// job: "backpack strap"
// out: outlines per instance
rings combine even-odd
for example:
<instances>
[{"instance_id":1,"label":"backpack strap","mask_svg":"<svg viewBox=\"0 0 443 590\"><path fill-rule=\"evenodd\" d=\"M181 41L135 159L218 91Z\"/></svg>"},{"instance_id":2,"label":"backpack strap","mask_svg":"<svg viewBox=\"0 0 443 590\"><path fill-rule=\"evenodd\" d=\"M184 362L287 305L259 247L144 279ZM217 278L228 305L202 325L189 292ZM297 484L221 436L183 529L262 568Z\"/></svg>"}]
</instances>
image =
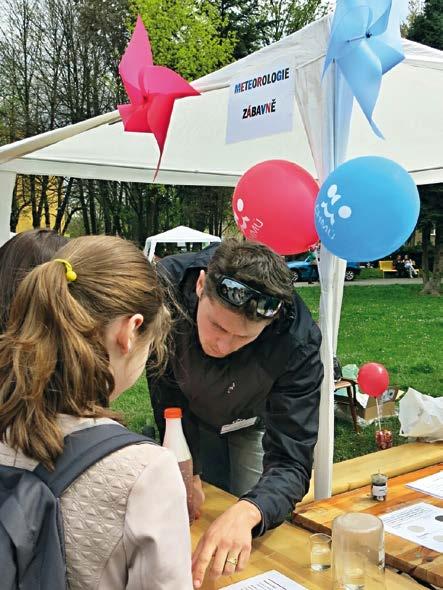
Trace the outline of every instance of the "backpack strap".
<instances>
[{"instance_id":1,"label":"backpack strap","mask_svg":"<svg viewBox=\"0 0 443 590\"><path fill-rule=\"evenodd\" d=\"M146 443L157 444L152 439L131 432L119 424L102 424L74 432L64 438L64 452L56 459L54 471L49 471L41 464L33 471L51 490L56 497L60 497L64 490L68 487L86 470L104 457L122 448L133 444Z\"/></svg>"}]
</instances>

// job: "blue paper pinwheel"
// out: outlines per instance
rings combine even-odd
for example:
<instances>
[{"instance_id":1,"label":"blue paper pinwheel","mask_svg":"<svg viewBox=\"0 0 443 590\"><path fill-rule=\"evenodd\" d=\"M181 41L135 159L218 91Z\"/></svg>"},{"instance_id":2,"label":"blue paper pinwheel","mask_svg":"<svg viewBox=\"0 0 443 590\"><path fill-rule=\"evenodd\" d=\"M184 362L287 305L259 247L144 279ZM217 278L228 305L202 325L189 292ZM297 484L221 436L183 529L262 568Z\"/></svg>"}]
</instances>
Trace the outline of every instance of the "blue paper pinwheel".
<instances>
[{"instance_id":1,"label":"blue paper pinwheel","mask_svg":"<svg viewBox=\"0 0 443 590\"><path fill-rule=\"evenodd\" d=\"M388 71L404 59L401 41L400 28L399 0L338 0L332 24L332 28L323 73L327 70L331 63L335 61L372 128L376 135L383 138L382 134L373 120L372 116L379 93L382 76Z\"/></svg>"}]
</instances>

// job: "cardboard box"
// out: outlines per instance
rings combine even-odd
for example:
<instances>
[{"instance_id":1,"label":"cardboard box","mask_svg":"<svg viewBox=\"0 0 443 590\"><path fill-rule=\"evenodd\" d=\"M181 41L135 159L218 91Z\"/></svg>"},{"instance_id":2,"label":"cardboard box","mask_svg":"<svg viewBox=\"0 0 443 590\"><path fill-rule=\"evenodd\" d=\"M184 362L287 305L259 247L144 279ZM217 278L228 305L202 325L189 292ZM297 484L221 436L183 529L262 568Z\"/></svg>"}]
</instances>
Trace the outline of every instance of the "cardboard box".
<instances>
[{"instance_id":1,"label":"cardboard box","mask_svg":"<svg viewBox=\"0 0 443 590\"><path fill-rule=\"evenodd\" d=\"M357 390L357 395L356 408L357 416L365 422L372 423L377 417L377 404L376 399L361 393ZM396 416L396 408L395 403L405 393L396 387L390 387L380 396L383 402L381 405L381 417ZM344 417L352 419L350 408L349 399L345 388L335 391L335 400Z\"/></svg>"}]
</instances>

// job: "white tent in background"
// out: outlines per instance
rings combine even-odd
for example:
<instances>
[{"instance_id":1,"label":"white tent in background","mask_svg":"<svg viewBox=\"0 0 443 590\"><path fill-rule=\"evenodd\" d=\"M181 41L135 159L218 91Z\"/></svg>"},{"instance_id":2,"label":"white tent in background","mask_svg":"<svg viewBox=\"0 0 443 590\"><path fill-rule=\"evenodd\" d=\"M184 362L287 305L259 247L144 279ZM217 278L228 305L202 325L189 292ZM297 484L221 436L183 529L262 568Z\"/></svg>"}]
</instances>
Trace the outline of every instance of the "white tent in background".
<instances>
[{"instance_id":1,"label":"white tent in background","mask_svg":"<svg viewBox=\"0 0 443 590\"><path fill-rule=\"evenodd\" d=\"M183 98L175 103L157 182L176 184L234 186L242 173L260 161L279 158L294 161L323 181L330 171L344 159L365 155L380 155L395 160L410 172L418 184L443 182L443 123L441 98L443 94L443 52L407 41L403 43L406 59L384 76L374 118L387 140L383 141L376 137L358 107L354 107L350 128L340 124L340 112L347 98L345 89L334 84L334 67L330 68L322 83L321 76L330 33L330 19L325 17L286 38L195 82L193 86L202 92L201 96ZM125 133L117 111L0 148L0 241L7 239L12 192L16 173L60 175L88 178L144 182L152 182L158 158L158 151L152 135ZM279 60L290 58L295 72L294 107L292 131L238 143L225 144L229 84L240 74L246 76ZM315 491L318 498L331 494L334 425L333 418L333 384L332 354L336 350L345 263L325 251L320 260L321 287L320 324L323 335L322 354L325 370L320 411L320 428L315 460Z\"/></svg>"},{"instance_id":2,"label":"white tent in background","mask_svg":"<svg viewBox=\"0 0 443 590\"><path fill-rule=\"evenodd\" d=\"M176 243L179 247L188 243L198 243L207 244L221 241L220 237L203 232L184 226L178 226L170 230L148 237L145 243L144 252L150 262L154 258L156 246L159 243Z\"/></svg>"}]
</instances>

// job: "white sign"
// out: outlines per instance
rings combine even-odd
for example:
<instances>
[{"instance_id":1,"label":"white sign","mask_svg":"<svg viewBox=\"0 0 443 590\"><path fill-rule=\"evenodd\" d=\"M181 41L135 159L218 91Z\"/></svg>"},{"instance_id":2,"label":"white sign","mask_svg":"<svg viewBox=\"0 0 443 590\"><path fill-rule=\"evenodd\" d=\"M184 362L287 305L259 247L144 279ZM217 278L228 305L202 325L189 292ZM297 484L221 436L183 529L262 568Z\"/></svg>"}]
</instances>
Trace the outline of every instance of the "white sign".
<instances>
[{"instance_id":1,"label":"white sign","mask_svg":"<svg viewBox=\"0 0 443 590\"><path fill-rule=\"evenodd\" d=\"M409 483L405 485L422 493L431 495L443 500L443 469L441 471L432 475L422 478Z\"/></svg>"},{"instance_id":2,"label":"white sign","mask_svg":"<svg viewBox=\"0 0 443 590\"><path fill-rule=\"evenodd\" d=\"M302 586L275 570L271 570L263 574L258 575L240 582L224 587L220 590L307 590L306 587Z\"/></svg>"},{"instance_id":3,"label":"white sign","mask_svg":"<svg viewBox=\"0 0 443 590\"><path fill-rule=\"evenodd\" d=\"M380 516L384 524L385 531L403 538L438 552L443 553L443 509L425 502L421 502L402 509L397 510Z\"/></svg>"},{"instance_id":4,"label":"white sign","mask_svg":"<svg viewBox=\"0 0 443 590\"><path fill-rule=\"evenodd\" d=\"M294 68L291 60L286 60L273 63L259 70L247 70L231 82L228 109L226 143L232 143L284 132L292 131L294 100L295 102Z\"/></svg>"}]
</instances>

